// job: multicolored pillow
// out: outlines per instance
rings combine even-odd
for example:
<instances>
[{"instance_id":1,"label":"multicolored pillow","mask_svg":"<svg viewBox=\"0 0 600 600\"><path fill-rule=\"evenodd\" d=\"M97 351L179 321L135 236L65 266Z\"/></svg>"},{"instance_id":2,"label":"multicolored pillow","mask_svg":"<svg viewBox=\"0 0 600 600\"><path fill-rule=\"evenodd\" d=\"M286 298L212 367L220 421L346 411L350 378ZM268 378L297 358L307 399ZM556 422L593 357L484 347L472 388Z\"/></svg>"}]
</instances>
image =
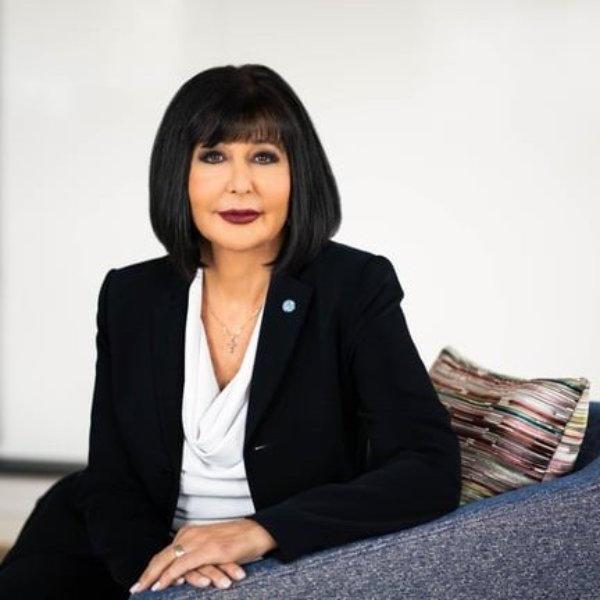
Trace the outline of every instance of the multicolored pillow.
<instances>
[{"instance_id":1,"label":"multicolored pillow","mask_svg":"<svg viewBox=\"0 0 600 600\"><path fill-rule=\"evenodd\" d=\"M442 402L450 413L452 426L460 438L462 463L462 488L460 505L530 484L553 479L570 472L580 450L588 420L590 382L584 378L546 378L522 379L486 369L460 355L454 348L448 346L443 348L428 372Z\"/></svg>"}]
</instances>

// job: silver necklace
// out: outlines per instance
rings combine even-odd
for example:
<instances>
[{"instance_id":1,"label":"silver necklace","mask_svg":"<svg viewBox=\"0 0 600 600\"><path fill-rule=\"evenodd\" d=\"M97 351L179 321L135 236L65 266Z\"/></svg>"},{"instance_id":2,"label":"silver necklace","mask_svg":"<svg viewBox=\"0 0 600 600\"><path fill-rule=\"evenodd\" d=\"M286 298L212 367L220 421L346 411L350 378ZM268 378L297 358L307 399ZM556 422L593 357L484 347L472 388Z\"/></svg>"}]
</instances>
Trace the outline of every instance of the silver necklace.
<instances>
[{"instance_id":1,"label":"silver necklace","mask_svg":"<svg viewBox=\"0 0 600 600\"><path fill-rule=\"evenodd\" d=\"M241 325L237 333L232 333L231 331L225 324L212 310L209 303L207 301L207 306L212 315L216 318L219 323L224 334L230 338L228 344L227 343L230 353L233 353L238 344L238 339L243 329L248 322L256 316L261 309L262 305Z\"/></svg>"}]
</instances>

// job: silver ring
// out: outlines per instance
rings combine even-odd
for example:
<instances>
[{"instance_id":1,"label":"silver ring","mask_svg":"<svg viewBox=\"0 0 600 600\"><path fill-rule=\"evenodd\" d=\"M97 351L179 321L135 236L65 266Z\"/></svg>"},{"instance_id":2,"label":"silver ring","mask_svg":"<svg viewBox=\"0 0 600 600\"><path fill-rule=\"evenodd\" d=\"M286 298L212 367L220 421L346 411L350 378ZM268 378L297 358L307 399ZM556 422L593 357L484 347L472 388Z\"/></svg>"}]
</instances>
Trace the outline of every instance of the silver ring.
<instances>
[{"instance_id":1,"label":"silver ring","mask_svg":"<svg viewBox=\"0 0 600 600\"><path fill-rule=\"evenodd\" d=\"M176 555L174 556L179 557L185 554L186 552L182 545L181 544L177 544L173 547L175 554Z\"/></svg>"}]
</instances>

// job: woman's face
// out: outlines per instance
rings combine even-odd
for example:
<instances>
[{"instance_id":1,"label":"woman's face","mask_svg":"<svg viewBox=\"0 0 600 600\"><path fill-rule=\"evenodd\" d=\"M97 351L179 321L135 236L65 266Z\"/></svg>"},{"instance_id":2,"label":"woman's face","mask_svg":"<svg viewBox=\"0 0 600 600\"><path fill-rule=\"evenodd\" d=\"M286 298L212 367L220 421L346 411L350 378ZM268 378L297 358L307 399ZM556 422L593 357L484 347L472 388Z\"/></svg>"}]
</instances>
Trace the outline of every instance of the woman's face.
<instances>
[{"instance_id":1,"label":"woman's face","mask_svg":"<svg viewBox=\"0 0 600 600\"><path fill-rule=\"evenodd\" d=\"M277 251L282 237L282 232L288 212L290 189L290 171L286 153L271 143L222 142L210 148L199 144L194 147L191 160L188 189L192 215L195 225L205 239L210 241L213 252L219 248L241 251L264 246L269 250ZM261 213L255 220L242 224L229 222L220 215L219 211L252 209Z\"/></svg>"}]
</instances>

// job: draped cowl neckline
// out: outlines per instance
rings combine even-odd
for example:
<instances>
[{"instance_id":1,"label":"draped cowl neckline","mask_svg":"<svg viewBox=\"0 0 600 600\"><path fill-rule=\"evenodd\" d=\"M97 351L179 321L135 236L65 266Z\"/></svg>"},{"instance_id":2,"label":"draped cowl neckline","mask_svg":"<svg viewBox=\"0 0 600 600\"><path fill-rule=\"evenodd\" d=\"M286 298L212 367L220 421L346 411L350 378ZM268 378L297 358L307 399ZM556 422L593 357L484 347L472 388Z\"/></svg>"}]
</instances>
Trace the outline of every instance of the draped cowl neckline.
<instances>
[{"instance_id":1,"label":"draped cowl neckline","mask_svg":"<svg viewBox=\"0 0 600 600\"><path fill-rule=\"evenodd\" d=\"M247 393L251 380L258 338L264 310L264 302L261 308L238 371L222 390L220 390L212 360L205 328L201 317L203 298L203 270L200 266L190 285L185 342L185 381L183 403L183 418L184 432L190 447L196 456L206 463L223 467L234 467L240 460L239 448L243 444L247 407Z\"/></svg>"}]
</instances>

